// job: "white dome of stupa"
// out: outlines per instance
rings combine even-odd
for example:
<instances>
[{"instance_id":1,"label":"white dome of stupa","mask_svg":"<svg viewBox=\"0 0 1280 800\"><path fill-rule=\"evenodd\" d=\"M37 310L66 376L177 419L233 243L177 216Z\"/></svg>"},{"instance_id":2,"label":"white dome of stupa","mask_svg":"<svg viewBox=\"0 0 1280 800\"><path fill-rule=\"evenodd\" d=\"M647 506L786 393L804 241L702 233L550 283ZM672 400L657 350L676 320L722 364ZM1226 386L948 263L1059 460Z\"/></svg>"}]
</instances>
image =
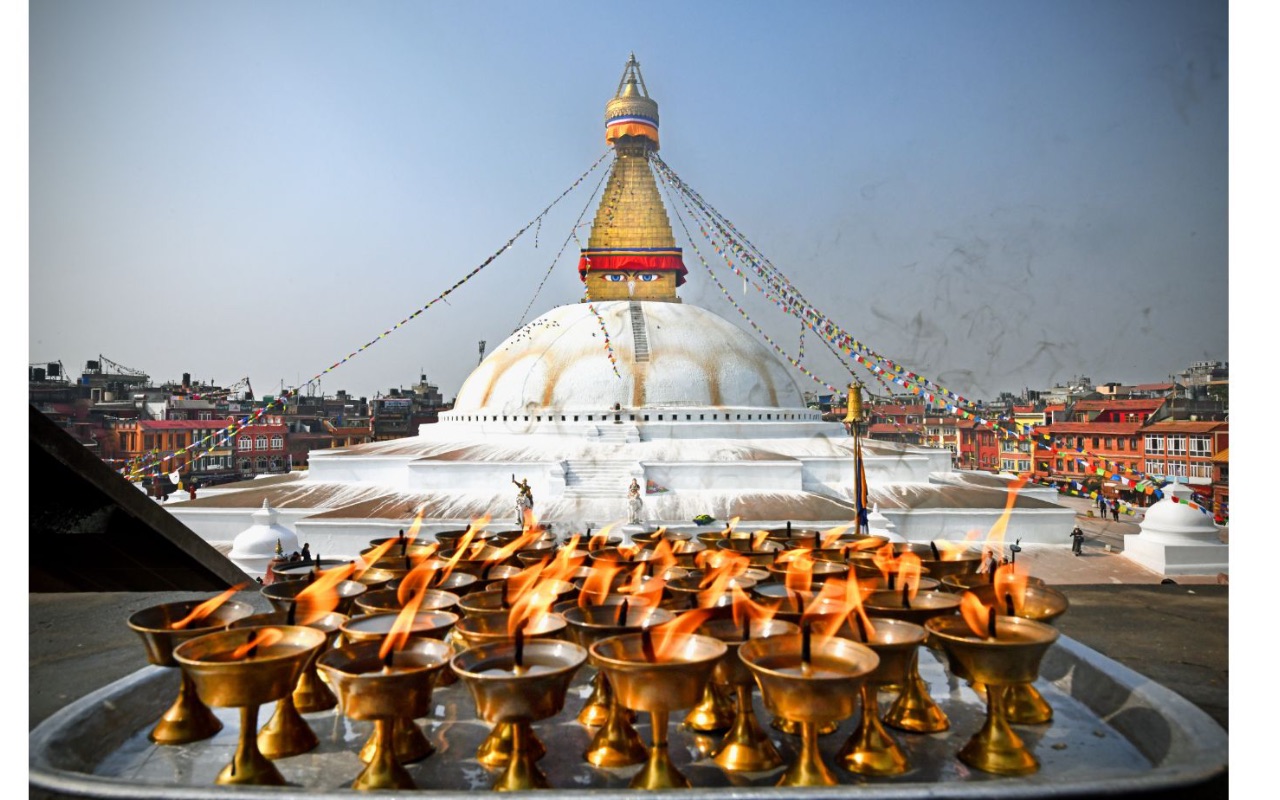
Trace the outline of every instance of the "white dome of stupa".
<instances>
[{"instance_id":1,"label":"white dome of stupa","mask_svg":"<svg viewBox=\"0 0 1280 800\"><path fill-rule=\"evenodd\" d=\"M252 525L236 536L228 557L249 575L260 575L265 573L268 564L276 555L278 547L285 555L299 550L296 534L287 528L276 523L277 512L264 500L261 508L252 514Z\"/></svg>"},{"instance_id":2,"label":"white dome of stupa","mask_svg":"<svg viewBox=\"0 0 1280 800\"><path fill-rule=\"evenodd\" d=\"M805 408L800 388L775 355L737 326L705 309L677 302L604 301L558 306L515 332L487 357L461 387L452 413L441 418L480 414L527 413L549 409L563 411L611 409L616 403L623 408Z\"/></svg>"},{"instance_id":3,"label":"white dome of stupa","mask_svg":"<svg viewBox=\"0 0 1280 800\"><path fill-rule=\"evenodd\" d=\"M1166 497L1149 507L1145 512L1141 527L1144 533L1190 535L1203 534L1215 538L1218 532L1215 524L1209 514L1186 503L1193 495L1190 489L1180 484L1176 484L1165 490Z\"/></svg>"}]
</instances>

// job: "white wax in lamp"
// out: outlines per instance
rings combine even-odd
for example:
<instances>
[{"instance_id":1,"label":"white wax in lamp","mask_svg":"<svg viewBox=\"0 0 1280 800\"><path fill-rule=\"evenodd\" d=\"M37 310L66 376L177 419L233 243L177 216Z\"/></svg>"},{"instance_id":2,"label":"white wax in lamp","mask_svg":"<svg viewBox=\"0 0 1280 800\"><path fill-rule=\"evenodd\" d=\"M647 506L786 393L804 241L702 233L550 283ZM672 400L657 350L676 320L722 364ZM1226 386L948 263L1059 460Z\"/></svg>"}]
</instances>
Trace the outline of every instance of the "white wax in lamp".
<instances>
[{"instance_id":1,"label":"white wax in lamp","mask_svg":"<svg viewBox=\"0 0 1280 800\"><path fill-rule=\"evenodd\" d=\"M534 663L522 666L510 665L506 667L495 667L483 670L475 674L483 677L507 678L518 677L528 677L550 673L556 670L556 666Z\"/></svg>"}]
</instances>

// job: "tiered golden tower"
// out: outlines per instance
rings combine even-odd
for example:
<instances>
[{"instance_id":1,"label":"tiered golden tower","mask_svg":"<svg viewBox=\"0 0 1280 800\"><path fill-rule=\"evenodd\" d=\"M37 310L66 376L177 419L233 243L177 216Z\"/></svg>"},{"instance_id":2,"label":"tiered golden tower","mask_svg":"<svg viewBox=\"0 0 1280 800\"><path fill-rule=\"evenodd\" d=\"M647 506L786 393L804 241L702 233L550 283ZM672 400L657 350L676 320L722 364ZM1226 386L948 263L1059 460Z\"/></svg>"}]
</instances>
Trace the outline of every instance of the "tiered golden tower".
<instances>
[{"instance_id":1,"label":"tiered golden tower","mask_svg":"<svg viewBox=\"0 0 1280 800\"><path fill-rule=\"evenodd\" d=\"M686 272L680 248L676 247L671 226L648 162L649 155L658 149L658 105L648 94L635 56L631 53L615 95L605 106L606 141L614 147L616 158L592 226L587 247L580 252L579 270L589 300L646 300L680 302L675 289L684 283Z\"/></svg>"}]
</instances>

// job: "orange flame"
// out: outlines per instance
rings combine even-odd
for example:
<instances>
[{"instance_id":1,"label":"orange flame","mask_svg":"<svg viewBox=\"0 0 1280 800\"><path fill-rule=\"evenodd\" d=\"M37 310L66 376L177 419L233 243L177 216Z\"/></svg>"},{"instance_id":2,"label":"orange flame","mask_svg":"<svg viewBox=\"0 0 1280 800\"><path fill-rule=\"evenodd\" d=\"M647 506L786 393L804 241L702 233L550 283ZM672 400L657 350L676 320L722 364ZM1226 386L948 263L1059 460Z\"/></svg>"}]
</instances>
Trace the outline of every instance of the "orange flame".
<instances>
[{"instance_id":1,"label":"orange flame","mask_svg":"<svg viewBox=\"0 0 1280 800\"><path fill-rule=\"evenodd\" d=\"M848 580L837 578L831 578L826 581L801 615L800 625L810 625L811 642L820 646L834 636L852 613L859 613L869 628L869 622L861 603L863 590L856 580Z\"/></svg>"},{"instance_id":2,"label":"orange flame","mask_svg":"<svg viewBox=\"0 0 1280 800\"><path fill-rule=\"evenodd\" d=\"M265 628L258 631L249 641L233 650L229 655L229 660L239 660L252 655L258 647L267 647L281 641L284 637L284 632L277 628Z\"/></svg>"},{"instance_id":3,"label":"orange flame","mask_svg":"<svg viewBox=\"0 0 1280 800\"><path fill-rule=\"evenodd\" d=\"M361 562L354 573L354 577L358 579L362 575L375 563L384 558L391 548L397 544L397 539L388 539L388 540L376 546L357 560Z\"/></svg>"},{"instance_id":4,"label":"orange flame","mask_svg":"<svg viewBox=\"0 0 1280 800\"><path fill-rule=\"evenodd\" d=\"M459 540L453 555L446 561L444 566L441 570L441 581L447 579L470 546L475 536L487 526L490 520L489 515L484 515L478 518L473 519L465 533Z\"/></svg>"},{"instance_id":5,"label":"orange flame","mask_svg":"<svg viewBox=\"0 0 1280 800\"><path fill-rule=\"evenodd\" d=\"M423 599L423 593L415 593L405 602L392 625L390 630L384 638L379 651L379 658L385 661L390 653L402 649L409 640L417 614Z\"/></svg>"},{"instance_id":6,"label":"orange flame","mask_svg":"<svg viewBox=\"0 0 1280 800\"><path fill-rule=\"evenodd\" d=\"M535 543L542 538L544 531L540 528L533 527L527 530L508 544L498 549L485 559L486 564L498 564L509 559L518 551ZM484 545L482 541L476 544Z\"/></svg>"},{"instance_id":7,"label":"orange flame","mask_svg":"<svg viewBox=\"0 0 1280 800\"><path fill-rule=\"evenodd\" d=\"M421 526L426 507L424 502L416 511L414 519L409 528L405 536L406 543L411 544L416 540Z\"/></svg>"},{"instance_id":8,"label":"orange flame","mask_svg":"<svg viewBox=\"0 0 1280 800\"><path fill-rule=\"evenodd\" d=\"M744 573L750 567L750 558L734 550L709 549L698 552L695 558L695 565L707 573L718 570L726 572L735 577Z\"/></svg>"},{"instance_id":9,"label":"orange flame","mask_svg":"<svg viewBox=\"0 0 1280 800\"><path fill-rule=\"evenodd\" d=\"M1026 574L1015 570L1015 566L1011 563L998 567L995 574L993 589L997 608L1005 608L1006 598L1012 599L1013 611L1009 612L1006 607L1006 613L1020 616L1025 603L1028 582Z\"/></svg>"},{"instance_id":10,"label":"orange flame","mask_svg":"<svg viewBox=\"0 0 1280 800\"><path fill-rule=\"evenodd\" d=\"M631 561L640 553L643 548L642 544L620 544L617 549L621 561L627 562Z\"/></svg>"},{"instance_id":11,"label":"orange flame","mask_svg":"<svg viewBox=\"0 0 1280 800\"><path fill-rule=\"evenodd\" d=\"M677 551L670 540L662 536L659 530L660 537L652 550L653 558L649 561L651 575L664 575L670 567L676 566L677 560L674 554ZM683 544L677 541L676 545Z\"/></svg>"},{"instance_id":12,"label":"orange flame","mask_svg":"<svg viewBox=\"0 0 1280 800\"><path fill-rule=\"evenodd\" d=\"M773 619L781 604L775 603L768 605L754 601L750 597L740 586L734 585L730 587L732 599L732 617L736 626L741 629L745 622L756 623L763 625Z\"/></svg>"},{"instance_id":13,"label":"orange flame","mask_svg":"<svg viewBox=\"0 0 1280 800\"><path fill-rule=\"evenodd\" d=\"M299 625L310 625L336 609L340 600L337 588L338 584L349 578L356 568L354 562L318 572L315 580L298 593L295 598L295 622Z\"/></svg>"},{"instance_id":14,"label":"orange flame","mask_svg":"<svg viewBox=\"0 0 1280 800\"><path fill-rule=\"evenodd\" d=\"M594 605L602 605L609 594L616 576L622 571L623 567L620 562L610 561L596 561L584 581L579 596L578 605L584 608Z\"/></svg>"},{"instance_id":15,"label":"orange flame","mask_svg":"<svg viewBox=\"0 0 1280 800\"><path fill-rule=\"evenodd\" d=\"M960 613L975 636L987 638L989 621L993 610L984 605L973 592L965 592L962 596L960 604Z\"/></svg>"},{"instance_id":16,"label":"orange flame","mask_svg":"<svg viewBox=\"0 0 1280 800\"><path fill-rule=\"evenodd\" d=\"M577 569L582 565L586 557L585 552L578 552L577 547L580 540L580 534L574 534L569 540L546 565L546 575L548 579L570 580Z\"/></svg>"},{"instance_id":17,"label":"orange flame","mask_svg":"<svg viewBox=\"0 0 1280 800\"><path fill-rule=\"evenodd\" d=\"M397 597L402 607L406 604L410 597L421 594L432 585L433 581L440 570L444 562L431 558L426 558L421 561L401 579L397 592Z\"/></svg>"},{"instance_id":18,"label":"orange flame","mask_svg":"<svg viewBox=\"0 0 1280 800\"><path fill-rule=\"evenodd\" d=\"M819 536L819 549L830 549L834 547L839 538L845 534L850 529L851 525L846 524L837 526L825 531L821 532Z\"/></svg>"},{"instance_id":19,"label":"orange flame","mask_svg":"<svg viewBox=\"0 0 1280 800\"><path fill-rule=\"evenodd\" d=\"M768 540L769 532L766 530L757 530L751 537L751 551L759 551L763 549L764 543Z\"/></svg>"},{"instance_id":20,"label":"orange flame","mask_svg":"<svg viewBox=\"0 0 1280 800\"><path fill-rule=\"evenodd\" d=\"M937 547L939 554L939 560L944 561L950 561L959 560L965 555L966 549L965 545L943 539L933 540L934 547Z\"/></svg>"},{"instance_id":21,"label":"orange flame","mask_svg":"<svg viewBox=\"0 0 1280 800\"><path fill-rule=\"evenodd\" d=\"M991 528L987 536L987 545L996 548L997 552L1002 552L1005 535L1011 513L1016 501L1018 492L1024 487L1029 480L1029 476L1024 475L1011 482L1008 489L1004 511Z\"/></svg>"},{"instance_id":22,"label":"orange flame","mask_svg":"<svg viewBox=\"0 0 1280 800\"><path fill-rule=\"evenodd\" d=\"M898 580L897 584L900 590L906 588L908 599L914 599L918 593L922 571L922 561L919 555L908 551L899 556L897 571Z\"/></svg>"},{"instance_id":23,"label":"orange flame","mask_svg":"<svg viewBox=\"0 0 1280 800\"><path fill-rule=\"evenodd\" d=\"M694 608L680 614L668 622L651 628L654 660L658 662L666 662L674 659L685 635L693 633L713 615L715 609L707 608Z\"/></svg>"},{"instance_id":24,"label":"orange flame","mask_svg":"<svg viewBox=\"0 0 1280 800\"><path fill-rule=\"evenodd\" d=\"M242 583L234 586L214 597L199 604L183 619L170 624L170 630L180 630L184 629L193 622L202 620L230 599L237 592L248 584Z\"/></svg>"},{"instance_id":25,"label":"orange flame","mask_svg":"<svg viewBox=\"0 0 1280 800\"><path fill-rule=\"evenodd\" d=\"M897 562L892 545L886 543L874 551L872 558L875 565L880 571L883 578L887 582L891 574L895 573L898 567Z\"/></svg>"},{"instance_id":26,"label":"orange flame","mask_svg":"<svg viewBox=\"0 0 1280 800\"><path fill-rule=\"evenodd\" d=\"M723 531L725 538L746 538L749 534L738 534L735 529L741 518L736 516L727 521L724 531Z\"/></svg>"},{"instance_id":27,"label":"orange flame","mask_svg":"<svg viewBox=\"0 0 1280 800\"><path fill-rule=\"evenodd\" d=\"M813 579L814 559L805 551L797 550L792 552L796 554L787 565L784 581L784 586L790 591L808 593L812 587Z\"/></svg>"},{"instance_id":28,"label":"orange flame","mask_svg":"<svg viewBox=\"0 0 1280 800\"><path fill-rule=\"evenodd\" d=\"M532 582L521 591L518 598L512 604L508 614L508 634L514 636L518 628L528 627L535 630L557 599L557 587L553 581L545 580L537 580L537 575L541 570L540 565L533 575Z\"/></svg>"}]
</instances>

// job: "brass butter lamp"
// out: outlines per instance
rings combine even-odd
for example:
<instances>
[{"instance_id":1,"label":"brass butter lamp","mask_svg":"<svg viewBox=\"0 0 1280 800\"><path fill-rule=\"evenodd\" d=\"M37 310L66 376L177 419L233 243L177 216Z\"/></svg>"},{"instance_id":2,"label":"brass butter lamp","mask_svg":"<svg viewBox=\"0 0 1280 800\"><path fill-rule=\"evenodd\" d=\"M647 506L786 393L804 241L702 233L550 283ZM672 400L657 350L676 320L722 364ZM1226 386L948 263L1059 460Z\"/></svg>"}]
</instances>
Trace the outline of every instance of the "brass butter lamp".
<instances>
[{"instance_id":1,"label":"brass butter lamp","mask_svg":"<svg viewBox=\"0 0 1280 800\"><path fill-rule=\"evenodd\" d=\"M697 634L675 633L666 638L669 646L658 652L653 642L661 636L644 628L640 633L629 633L607 638L592 644L590 654L606 673L620 703L626 708L650 713L652 740L647 760L630 782L629 787L648 790L686 788L691 785L686 777L677 770L670 757L667 734L669 713L696 705L716 663L727 653L727 645L714 638Z\"/></svg>"},{"instance_id":2,"label":"brass butter lamp","mask_svg":"<svg viewBox=\"0 0 1280 800\"><path fill-rule=\"evenodd\" d=\"M580 723L599 726L584 754L584 759L595 766L614 768L642 763L649 753L632 725L633 713L620 704L605 672L591 655L588 660L597 670L592 694L578 718ZM579 645L588 648L606 638L666 623L675 617L666 609L647 607L629 602L624 605L617 596L608 596L604 605L565 608L563 615L572 638Z\"/></svg>"},{"instance_id":3,"label":"brass butter lamp","mask_svg":"<svg viewBox=\"0 0 1280 800\"><path fill-rule=\"evenodd\" d=\"M394 725L397 720L428 716L435 677L447 667L451 651L444 642L432 639L409 639L402 648L383 657L381 641L366 641L331 650L319 657L319 665L339 694L344 714L354 720L370 720L374 722L373 748L365 768L351 785L356 790L416 789L415 783L396 755Z\"/></svg>"},{"instance_id":4,"label":"brass butter lamp","mask_svg":"<svg viewBox=\"0 0 1280 800\"><path fill-rule=\"evenodd\" d=\"M910 764L904 751L882 725L879 718L878 690L883 686L904 683L915 663L919 648L926 639L926 631L922 626L901 620L877 619L868 623L854 614L854 624L847 624L838 632L841 636L865 645L879 656L879 665L867 677L862 686L861 714L858 726L837 753L838 762L846 769L858 775L883 777L898 775L909 771Z\"/></svg>"},{"instance_id":5,"label":"brass butter lamp","mask_svg":"<svg viewBox=\"0 0 1280 800\"><path fill-rule=\"evenodd\" d=\"M532 735L531 723L556 715L562 710L570 682L587 657L587 650L570 642L546 639L525 640L517 634L515 641L493 643L476 646L454 656L451 663L455 672L471 692L478 716L492 723L511 725L512 736L511 752L504 769L491 788L498 791L519 791L551 787L527 745Z\"/></svg>"},{"instance_id":6,"label":"brass butter lamp","mask_svg":"<svg viewBox=\"0 0 1280 800\"><path fill-rule=\"evenodd\" d=\"M961 664L969 677L986 685L987 716L983 726L959 751L960 760L972 767L986 772L1011 775L1027 775L1039 770L1039 761L1012 729L1006 716L1004 687L1018 683L1031 683L1038 677L1040 663L1045 653L1058 637L1058 631L1048 625L1019 617L999 616L988 610L987 633L977 634L963 617L955 616L933 618L925 623L926 630L938 638L950 657Z\"/></svg>"},{"instance_id":7,"label":"brass butter lamp","mask_svg":"<svg viewBox=\"0 0 1280 800\"><path fill-rule=\"evenodd\" d=\"M176 668L180 665L173 658L173 649L187 640L225 629L231 623L254 613L254 607L241 601L227 600L203 617L183 624L199 606L210 601L193 600L157 605L139 611L129 617L126 624L142 638L149 664L161 667ZM149 740L160 745L180 745L211 738L224 727L214 714L201 700L188 674L181 670L181 681L177 697L148 734Z\"/></svg>"},{"instance_id":8,"label":"brass butter lamp","mask_svg":"<svg viewBox=\"0 0 1280 800\"><path fill-rule=\"evenodd\" d=\"M927 684L919 674L917 649L902 684L902 690L886 712L884 722L892 727L914 733L938 733L950 728L950 722L944 711L931 697ZM863 608L871 618L896 619L920 625L933 618L955 616L960 606L960 598L954 594L937 591L919 592L913 598L901 591L873 591L863 601ZM926 646L931 642L926 635Z\"/></svg>"},{"instance_id":9,"label":"brass butter lamp","mask_svg":"<svg viewBox=\"0 0 1280 800\"><path fill-rule=\"evenodd\" d=\"M741 645L738 655L756 677L767 709L776 715L799 723L801 735L800 752L778 781L778 786L832 786L838 783L834 773L823 761L817 747L817 728L820 723L839 722L853 715L863 682L878 667L879 657L870 648L843 638L833 637L821 643L806 644L808 638L803 629L801 634L754 639Z\"/></svg>"},{"instance_id":10,"label":"brass butter lamp","mask_svg":"<svg viewBox=\"0 0 1280 800\"><path fill-rule=\"evenodd\" d=\"M710 682L734 692L736 704L732 725L712 755L712 760L728 772L759 772L774 769L783 763L782 757L760 725L755 715L752 696L756 683L752 673L738 655L741 644L752 639L783 635L793 635L799 632L799 627L792 623L777 619L739 624L730 619L706 621L698 631L721 641L727 646L726 654L716 664Z\"/></svg>"},{"instance_id":11,"label":"brass butter lamp","mask_svg":"<svg viewBox=\"0 0 1280 800\"><path fill-rule=\"evenodd\" d=\"M299 626L268 626L223 631L188 640L174 649L173 656L191 678L202 700L212 707L240 707L240 729L237 749L231 761L217 776L216 784L286 785L286 781L271 760L262 754L257 745L258 708L263 704L281 699L293 692L305 663L325 641L325 633L314 628Z\"/></svg>"},{"instance_id":12,"label":"brass butter lamp","mask_svg":"<svg viewBox=\"0 0 1280 800\"><path fill-rule=\"evenodd\" d=\"M997 612L1045 623L1052 624L1069 609L1069 600L1061 591L1045 585L1028 583L1025 588L1016 592L1008 592L1006 597L998 599L995 585L983 584L971 590L975 597L985 606L996 608ZM1006 690L1006 716L1012 724L1046 724L1053 720L1053 709L1031 682L1011 684Z\"/></svg>"}]
</instances>

